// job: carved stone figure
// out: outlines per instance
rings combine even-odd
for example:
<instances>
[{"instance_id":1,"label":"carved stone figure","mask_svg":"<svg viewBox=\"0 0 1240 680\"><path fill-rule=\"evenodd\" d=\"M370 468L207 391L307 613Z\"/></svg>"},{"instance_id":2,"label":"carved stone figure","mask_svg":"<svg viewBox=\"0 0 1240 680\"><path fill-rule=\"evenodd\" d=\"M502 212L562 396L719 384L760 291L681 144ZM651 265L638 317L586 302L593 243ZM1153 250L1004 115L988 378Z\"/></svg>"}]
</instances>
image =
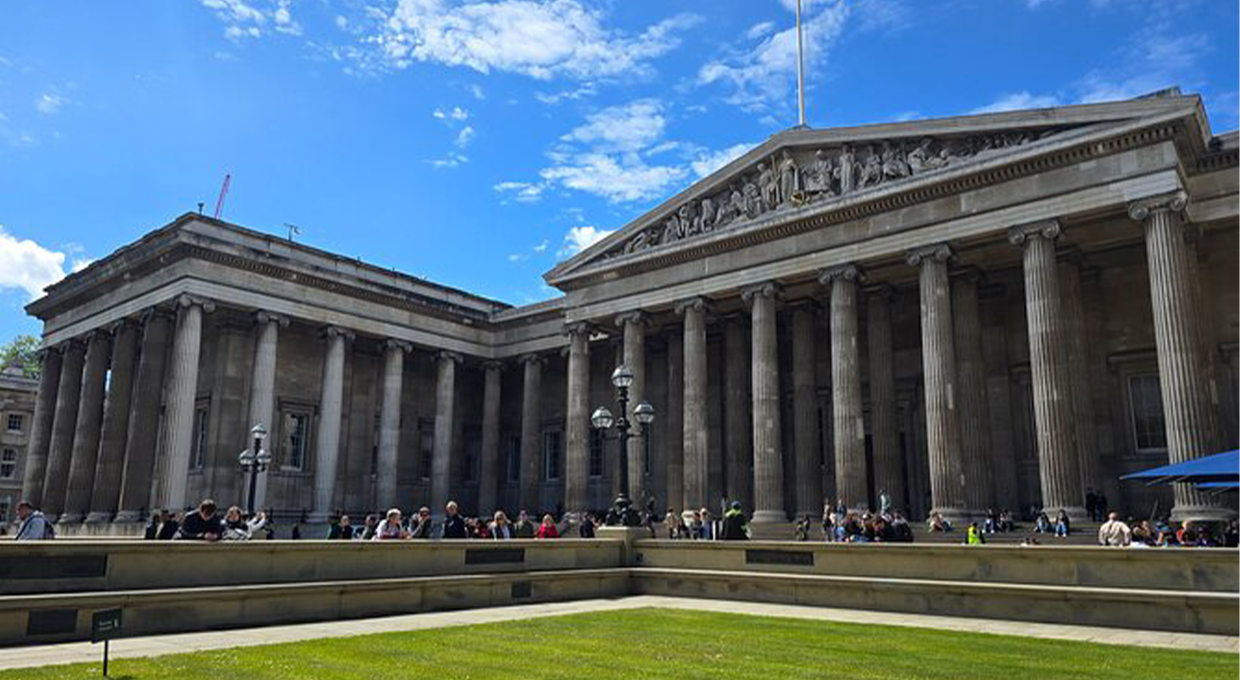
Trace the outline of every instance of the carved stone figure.
<instances>
[{"instance_id":1,"label":"carved stone figure","mask_svg":"<svg viewBox=\"0 0 1240 680\"><path fill-rule=\"evenodd\" d=\"M679 217L675 214L671 214L665 221L660 241L663 243L671 243L684 237L684 229Z\"/></svg>"},{"instance_id":2,"label":"carved stone figure","mask_svg":"<svg viewBox=\"0 0 1240 680\"><path fill-rule=\"evenodd\" d=\"M861 168L859 186L863 188L873 186L879 184L883 178L883 171L880 157L872 148Z\"/></svg>"},{"instance_id":3,"label":"carved stone figure","mask_svg":"<svg viewBox=\"0 0 1240 680\"><path fill-rule=\"evenodd\" d=\"M726 201L721 205L719 217L717 221L719 226L724 226L739 218L745 214L745 199L740 186L734 183L730 187L729 194Z\"/></svg>"},{"instance_id":4,"label":"carved stone figure","mask_svg":"<svg viewBox=\"0 0 1240 680\"><path fill-rule=\"evenodd\" d=\"M839 192L841 195L849 193L856 188L856 160L851 145L845 144L837 161L837 166L835 169L835 177L839 183Z\"/></svg>"},{"instance_id":5,"label":"carved stone figure","mask_svg":"<svg viewBox=\"0 0 1240 680\"><path fill-rule=\"evenodd\" d=\"M804 190L812 195L832 195L833 168L830 160L822 149L815 151L815 159L806 170L804 174Z\"/></svg>"},{"instance_id":6,"label":"carved stone figure","mask_svg":"<svg viewBox=\"0 0 1240 680\"><path fill-rule=\"evenodd\" d=\"M711 197L706 197L701 200L698 222L698 229L699 233L708 233L714 230L717 213L714 201Z\"/></svg>"},{"instance_id":7,"label":"carved stone figure","mask_svg":"<svg viewBox=\"0 0 1240 680\"><path fill-rule=\"evenodd\" d=\"M765 205L765 209L775 209L779 204L779 188L773 162L770 168L764 164L759 164L758 169L758 182L761 193L761 198Z\"/></svg>"},{"instance_id":8,"label":"carved stone figure","mask_svg":"<svg viewBox=\"0 0 1240 680\"><path fill-rule=\"evenodd\" d=\"M943 166L941 160L931 149L934 139L927 137L922 139L918 145L911 151L907 154L906 161L910 169L911 173L916 174L936 169Z\"/></svg>"},{"instance_id":9,"label":"carved stone figure","mask_svg":"<svg viewBox=\"0 0 1240 680\"><path fill-rule=\"evenodd\" d=\"M747 181L744 187L745 213L751 219L759 216L765 212L765 207L759 187L751 181Z\"/></svg>"},{"instance_id":10,"label":"carved stone figure","mask_svg":"<svg viewBox=\"0 0 1240 680\"><path fill-rule=\"evenodd\" d=\"M694 218L691 204L687 203L679 207L678 215L682 233L685 238L696 234L698 230Z\"/></svg>"},{"instance_id":11,"label":"carved stone figure","mask_svg":"<svg viewBox=\"0 0 1240 680\"><path fill-rule=\"evenodd\" d=\"M782 153L778 166L779 184L779 205L785 205L792 204L800 191L800 175L798 165L789 151L785 149Z\"/></svg>"},{"instance_id":12,"label":"carved stone figure","mask_svg":"<svg viewBox=\"0 0 1240 680\"><path fill-rule=\"evenodd\" d=\"M887 179L897 179L906 177L911 173L908 165L902 157L902 153L893 147L890 142L884 142L882 157L882 164L883 176Z\"/></svg>"}]
</instances>

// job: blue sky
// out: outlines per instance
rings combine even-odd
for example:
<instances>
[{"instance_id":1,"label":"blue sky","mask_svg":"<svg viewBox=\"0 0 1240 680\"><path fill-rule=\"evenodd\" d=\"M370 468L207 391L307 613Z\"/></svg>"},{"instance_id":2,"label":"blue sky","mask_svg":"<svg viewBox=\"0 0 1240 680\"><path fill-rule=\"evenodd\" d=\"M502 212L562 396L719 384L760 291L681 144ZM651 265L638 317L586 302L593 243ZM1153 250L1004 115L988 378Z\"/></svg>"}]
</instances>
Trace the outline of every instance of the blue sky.
<instances>
[{"instance_id":1,"label":"blue sky","mask_svg":"<svg viewBox=\"0 0 1240 680\"><path fill-rule=\"evenodd\" d=\"M796 120L791 0L0 0L0 340L40 329L21 309L41 287L205 202L211 211L225 173L233 173L223 218L262 231L285 235L285 223L300 225L305 243L516 304L552 297L540 276L555 263ZM1212 0L806 0L809 124L821 127L1124 98L1172 85L1203 95L1216 133L1238 127L1237 2Z\"/></svg>"}]
</instances>

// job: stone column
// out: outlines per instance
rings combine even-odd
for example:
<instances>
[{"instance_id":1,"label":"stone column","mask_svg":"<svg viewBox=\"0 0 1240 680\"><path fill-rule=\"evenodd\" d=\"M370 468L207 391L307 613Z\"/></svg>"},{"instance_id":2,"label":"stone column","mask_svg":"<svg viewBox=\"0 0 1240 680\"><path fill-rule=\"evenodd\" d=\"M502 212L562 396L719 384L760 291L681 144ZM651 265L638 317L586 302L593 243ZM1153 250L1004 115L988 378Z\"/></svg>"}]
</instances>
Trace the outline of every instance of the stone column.
<instances>
[{"instance_id":1,"label":"stone column","mask_svg":"<svg viewBox=\"0 0 1240 680\"><path fill-rule=\"evenodd\" d=\"M327 343L324 359L318 420L316 429L313 508L308 518L309 523L325 523L333 512L340 450L340 441L346 349L346 343L354 337L352 332L336 326L329 326L324 331Z\"/></svg>"},{"instance_id":2,"label":"stone column","mask_svg":"<svg viewBox=\"0 0 1240 680\"><path fill-rule=\"evenodd\" d=\"M111 352L110 338L106 330L98 329L88 335L80 398L63 512L59 517L59 522L76 523L83 521L89 509L100 439L108 364Z\"/></svg>"},{"instance_id":3,"label":"stone column","mask_svg":"<svg viewBox=\"0 0 1240 680\"><path fill-rule=\"evenodd\" d=\"M968 519L957 407L956 371L950 293L947 266L952 251L945 243L914 249L907 256L910 265L919 268L920 304L925 400L925 413L932 509L958 524Z\"/></svg>"},{"instance_id":4,"label":"stone column","mask_svg":"<svg viewBox=\"0 0 1240 680\"><path fill-rule=\"evenodd\" d=\"M1128 206L1130 216L1144 225L1160 382L1166 425L1168 456L1171 463L1179 463L1218 452L1220 439L1209 393L1209 377L1206 373L1207 360L1203 357L1194 291L1182 216L1188 198L1182 191L1168 195L1137 201ZM1235 516L1213 497L1187 484L1176 484L1172 518L1176 520L1224 520Z\"/></svg>"},{"instance_id":5,"label":"stone column","mask_svg":"<svg viewBox=\"0 0 1240 680\"><path fill-rule=\"evenodd\" d=\"M274 414L275 396L275 383L279 329L289 326L288 317L262 310L255 313L256 340L249 403L249 420L246 428L247 434L255 425L262 424L271 435L265 446L272 452L275 446L274 438L278 429ZM266 508L268 472L260 472L256 481L255 507ZM247 437L247 442L253 438Z\"/></svg>"},{"instance_id":6,"label":"stone column","mask_svg":"<svg viewBox=\"0 0 1240 680\"><path fill-rule=\"evenodd\" d=\"M455 416L455 376L457 364L463 361L463 356L455 352L441 351L437 358L436 406L432 460L431 489L431 511L434 516L441 517L450 495L451 473L451 461Z\"/></svg>"},{"instance_id":7,"label":"stone column","mask_svg":"<svg viewBox=\"0 0 1240 680\"><path fill-rule=\"evenodd\" d=\"M131 320L123 320L113 329L113 342L111 362L111 376L104 409L102 431L94 476L94 486L90 501L86 523L109 522L116 513L118 508L124 464L125 447L132 403L132 390L136 375L136 360L140 330Z\"/></svg>"},{"instance_id":8,"label":"stone column","mask_svg":"<svg viewBox=\"0 0 1240 680\"><path fill-rule=\"evenodd\" d=\"M376 501L378 508L383 509L400 506L397 492L398 470L398 457L401 429L401 410L405 357L412 349L412 344L401 340L389 339L384 342L384 363L376 478Z\"/></svg>"},{"instance_id":9,"label":"stone column","mask_svg":"<svg viewBox=\"0 0 1240 680\"><path fill-rule=\"evenodd\" d=\"M740 314L727 317L724 330L724 349L726 370L723 375L725 408L724 421L726 493L729 500L740 500L745 508L753 508L753 448L751 403L749 390L751 386L747 320Z\"/></svg>"},{"instance_id":10,"label":"stone column","mask_svg":"<svg viewBox=\"0 0 1240 680\"><path fill-rule=\"evenodd\" d=\"M46 471L43 486L43 511L49 521L56 521L64 510L65 497L72 458L81 391L82 377L86 346L83 340L75 338L62 346L63 360Z\"/></svg>"},{"instance_id":11,"label":"stone column","mask_svg":"<svg viewBox=\"0 0 1240 680\"><path fill-rule=\"evenodd\" d=\"M1076 445L1081 475L1082 493L1091 488L1096 492L1101 492L1103 487L1100 469L1100 452L1090 380L1088 332L1081 286L1080 260L1082 256L1079 252L1072 252L1058 262L1060 288L1064 317L1066 343L1068 350L1068 362Z\"/></svg>"},{"instance_id":12,"label":"stone column","mask_svg":"<svg viewBox=\"0 0 1240 680\"><path fill-rule=\"evenodd\" d=\"M986 382L978 294L979 272L973 269L965 269L955 275L952 284L952 303L955 350L958 376L961 440L966 482L966 506L975 515L982 515L988 509L999 510L996 506L993 459L986 394Z\"/></svg>"},{"instance_id":13,"label":"stone column","mask_svg":"<svg viewBox=\"0 0 1240 680\"><path fill-rule=\"evenodd\" d=\"M165 416L166 430L164 454L167 458L159 485L160 506L174 511L185 508L189 502L187 495L188 473L193 442L193 427L200 352L201 348L203 314L214 310L213 303L188 295L181 295L176 302L179 313L173 348L168 384Z\"/></svg>"},{"instance_id":14,"label":"stone column","mask_svg":"<svg viewBox=\"0 0 1240 680\"><path fill-rule=\"evenodd\" d=\"M827 269L820 276L820 282L830 288L830 325L836 492L836 499L844 501L849 508L870 508L866 472L864 426L861 398L858 334L857 285L862 276L858 267L850 264Z\"/></svg>"},{"instance_id":15,"label":"stone column","mask_svg":"<svg viewBox=\"0 0 1240 680\"><path fill-rule=\"evenodd\" d=\"M629 390L630 408L629 419L636 433L638 427L632 411L644 398L645 390L645 333L648 322L648 317L645 312L635 311L618 316L616 322L623 330L624 363L628 366L634 377L632 385ZM645 487L646 475L644 454L647 438L634 436L629 439L627 456L628 466L629 497L636 508L645 508Z\"/></svg>"},{"instance_id":16,"label":"stone column","mask_svg":"<svg viewBox=\"0 0 1240 680\"><path fill-rule=\"evenodd\" d=\"M159 434L160 410L172 317L166 310L152 308L143 313L143 333L136 380L127 430L119 510L114 521L119 522L143 521L151 503L155 454Z\"/></svg>"},{"instance_id":17,"label":"stone column","mask_svg":"<svg viewBox=\"0 0 1240 680\"><path fill-rule=\"evenodd\" d=\"M521 434L519 504L529 512L534 513L541 509L540 492L541 486L540 471L542 420L541 399L542 393L541 382L544 360L536 354L528 354L520 358L523 368L523 389Z\"/></svg>"},{"instance_id":18,"label":"stone column","mask_svg":"<svg viewBox=\"0 0 1240 680\"><path fill-rule=\"evenodd\" d=\"M752 388L752 401L754 469L754 509L752 518L755 523L787 523L784 499L776 311L776 302L782 290L776 282L767 282L744 288L741 296L751 306Z\"/></svg>"},{"instance_id":19,"label":"stone column","mask_svg":"<svg viewBox=\"0 0 1240 680\"><path fill-rule=\"evenodd\" d=\"M814 325L820 310L816 303L807 301L799 304L792 310L793 445L795 468L795 489L796 515L817 518L821 515L823 504L822 475L820 467L820 444L817 411L817 394Z\"/></svg>"},{"instance_id":20,"label":"stone column","mask_svg":"<svg viewBox=\"0 0 1240 680\"><path fill-rule=\"evenodd\" d=\"M478 511L481 517L499 508L498 489L501 476L500 463L500 413L502 390L502 375L503 363L499 361L488 361L483 363L484 377L482 436L480 458Z\"/></svg>"},{"instance_id":21,"label":"stone column","mask_svg":"<svg viewBox=\"0 0 1240 680\"><path fill-rule=\"evenodd\" d=\"M893 295L892 286L881 284L867 289L867 336L869 371L869 389L871 420L871 433L875 486L878 493L886 492L891 498L895 508L908 512L904 505L906 496L899 441L899 422L897 413L893 345L891 323L891 300Z\"/></svg>"},{"instance_id":22,"label":"stone column","mask_svg":"<svg viewBox=\"0 0 1240 680\"><path fill-rule=\"evenodd\" d=\"M708 369L706 333L706 315L710 307L710 300L697 297L678 303L675 311L683 317L683 348L684 362L682 411L683 491L681 499L670 498L668 502L681 501L685 509L710 507L708 495L708 471L707 393Z\"/></svg>"},{"instance_id":23,"label":"stone column","mask_svg":"<svg viewBox=\"0 0 1240 680\"><path fill-rule=\"evenodd\" d=\"M1067 340L1055 252L1055 242L1061 231L1058 221L1048 220L1014 227L1008 231L1011 242L1022 247L1031 374L1033 382L1034 408L1043 506L1051 516L1060 509L1065 509L1073 520L1086 521L1073 422Z\"/></svg>"},{"instance_id":24,"label":"stone column","mask_svg":"<svg viewBox=\"0 0 1240 680\"><path fill-rule=\"evenodd\" d=\"M589 338L591 330L587 324L577 323L565 328L569 338L566 384L566 441L564 503L564 510L575 515L588 509L589 456L590 410L589 398L590 382L590 370Z\"/></svg>"},{"instance_id":25,"label":"stone column","mask_svg":"<svg viewBox=\"0 0 1240 680\"><path fill-rule=\"evenodd\" d=\"M684 420L685 404L684 383L685 365L683 324L673 324L664 327L667 350L666 379L666 402L661 406L660 417L666 435L661 442L664 449L667 498L665 505L678 511L684 510L686 468L684 462Z\"/></svg>"},{"instance_id":26,"label":"stone column","mask_svg":"<svg viewBox=\"0 0 1240 680\"><path fill-rule=\"evenodd\" d=\"M26 457L26 463L21 497L31 502L34 507L41 508L43 504L43 486L47 468L49 451L56 408L62 363L62 349L54 347L42 349L40 381Z\"/></svg>"}]
</instances>

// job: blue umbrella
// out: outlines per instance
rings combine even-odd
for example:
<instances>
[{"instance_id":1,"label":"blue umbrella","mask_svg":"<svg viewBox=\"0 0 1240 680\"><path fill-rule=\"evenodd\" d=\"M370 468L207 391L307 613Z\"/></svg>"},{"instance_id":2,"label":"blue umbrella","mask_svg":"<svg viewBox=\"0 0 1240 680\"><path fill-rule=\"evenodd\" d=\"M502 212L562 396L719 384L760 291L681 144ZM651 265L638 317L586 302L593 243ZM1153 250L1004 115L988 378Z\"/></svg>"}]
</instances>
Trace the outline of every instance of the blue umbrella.
<instances>
[{"instance_id":1,"label":"blue umbrella","mask_svg":"<svg viewBox=\"0 0 1240 680\"><path fill-rule=\"evenodd\" d=\"M1139 479L1148 480L1152 483L1230 483L1235 484L1240 481L1240 450L1233 450L1178 463L1159 467L1123 476L1121 479Z\"/></svg>"}]
</instances>

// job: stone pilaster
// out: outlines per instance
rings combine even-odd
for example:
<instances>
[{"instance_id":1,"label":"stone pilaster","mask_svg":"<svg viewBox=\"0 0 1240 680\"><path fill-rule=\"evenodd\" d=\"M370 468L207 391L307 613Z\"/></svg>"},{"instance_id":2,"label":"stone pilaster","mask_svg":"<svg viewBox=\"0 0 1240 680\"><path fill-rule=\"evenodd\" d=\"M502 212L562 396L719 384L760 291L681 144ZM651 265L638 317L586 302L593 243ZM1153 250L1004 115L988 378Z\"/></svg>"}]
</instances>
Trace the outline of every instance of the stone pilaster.
<instances>
[{"instance_id":1,"label":"stone pilaster","mask_svg":"<svg viewBox=\"0 0 1240 680\"><path fill-rule=\"evenodd\" d=\"M188 472L193 442L193 424L201 347L203 314L214 310L214 303L188 295L182 295L177 299L178 317L167 389L167 399L165 415L166 431L164 454L167 458L159 484L160 505L173 511L188 507L190 501L187 497Z\"/></svg>"},{"instance_id":2,"label":"stone pilaster","mask_svg":"<svg viewBox=\"0 0 1240 680\"><path fill-rule=\"evenodd\" d=\"M751 401L750 396L751 378L750 373L749 330L746 317L738 314L727 318L724 327L724 349L726 370L723 377L724 402L725 492L729 500L739 500L747 508L753 508L753 449Z\"/></svg>"},{"instance_id":3,"label":"stone pilaster","mask_svg":"<svg viewBox=\"0 0 1240 680\"><path fill-rule=\"evenodd\" d=\"M455 377L457 365L463 361L463 356L454 352L442 351L437 358L436 407L432 461L431 486L431 512L437 517L442 516L447 502L450 498L451 470L451 459L455 419Z\"/></svg>"},{"instance_id":4,"label":"stone pilaster","mask_svg":"<svg viewBox=\"0 0 1240 680\"><path fill-rule=\"evenodd\" d=\"M136 361L139 339L139 329L131 320L123 320L113 330L111 373L104 410L102 430L94 477L94 486L89 505L90 511L86 518L87 523L106 522L112 519L118 508L124 464L124 458L132 399L132 390L136 376Z\"/></svg>"},{"instance_id":5,"label":"stone pilaster","mask_svg":"<svg viewBox=\"0 0 1240 680\"><path fill-rule=\"evenodd\" d=\"M265 445L269 451L274 451L276 444L274 440L279 427L275 420L275 380L276 376L279 330L288 327L289 319L283 315L261 310L255 313L255 345L249 402L247 432L260 423L268 430L270 438ZM256 481L255 504L257 508L266 508L268 472L260 472Z\"/></svg>"},{"instance_id":6,"label":"stone pilaster","mask_svg":"<svg viewBox=\"0 0 1240 680\"><path fill-rule=\"evenodd\" d=\"M111 350L110 334L103 330L97 330L89 334L82 380L78 414L75 426L74 443L63 512L59 517L59 522L74 523L83 521L89 510L100 440L107 373Z\"/></svg>"},{"instance_id":7,"label":"stone pilaster","mask_svg":"<svg viewBox=\"0 0 1240 680\"><path fill-rule=\"evenodd\" d=\"M401 410L405 357L412 349L412 344L401 340L389 339L384 342L384 361L376 478L376 503L378 508L383 509L400 506L397 494L398 463L401 429Z\"/></svg>"},{"instance_id":8,"label":"stone pilaster","mask_svg":"<svg viewBox=\"0 0 1240 680\"><path fill-rule=\"evenodd\" d=\"M1090 377L1088 331L1081 286L1080 253L1072 252L1060 258L1058 265L1066 337L1073 417L1076 434L1075 438L1081 477L1082 492L1089 489L1100 491L1104 488L1100 468L1100 450L1094 411Z\"/></svg>"},{"instance_id":9,"label":"stone pilaster","mask_svg":"<svg viewBox=\"0 0 1240 680\"><path fill-rule=\"evenodd\" d=\"M754 454L754 509L752 517L755 523L783 523L787 521L784 496L776 312L776 304L782 289L776 282L767 282L744 288L742 298L750 305L751 313L753 450Z\"/></svg>"},{"instance_id":10,"label":"stone pilaster","mask_svg":"<svg viewBox=\"0 0 1240 680\"><path fill-rule=\"evenodd\" d=\"M795 466L795 507L797 516L809 515L813 518L820 516L823 503L822 475L820 467L820 445L817 406L816 359L814 329L821 308L811 300L797 304L792 310L793 447Z\"/></svg>"},{"instance_id":11,"label":"stone pilaster","mask_svg":"<svg viewBox=\"0 0 1240 680\"><path fill-rule=\"evenodd\" d=\"M645 398L646 368L645 334L649 321L648 315L640 310L617 316L616 322L622 329L623 335L624 363L634 376L632 385L629 390L630 407L629 420L634 423L633 409ZM647 491L646 487L647 473L645 466L646 437L631 437L628 442L627 460L628 466L629 497L637 507L644 507Z\"/></svg>"},{"instance_id":12,"label":"stone pilaster","mask_svg":"<svg viewBox=\"0 0 1240 680\"><path fill-rule=\"evenodd\" d=\"M683 348L684 362L682 414L683 482L683 495L679 498L674 497L668 501L683 501L684 509L709 507L708 488L708 443L707 420L708 370L706 332L706 316L712 307L709 300L698 297L678 303L676 312L683 316Z\"/></svg>"},{"instance_id":13,"label":"stone pilaster","mask_svg":"<svg viewBox=\"0 0 1240 680\"><path fill-rule=\"evenodd\" d=\"M991 445L989 415L986 400L986 383L978 293L980 274L976 269L965 269L954 275L952 285L952 304L955 351L958 379L961 441L966 481L966 505L976 515L982 515L988 508L998 512L996 506L993 460L994 453Z\"/></svg>"},{"instance_id":14,"label":"stone pilaster","mask_svg":"<svg viewBox=\"0 0 1240 680\"><path fill-rule=\"evenodd\" d=\"M1043 506L1051 515L1063 508L1074 519L1085 520L1078 454L1076 449L1064 313L1059 285L1054 243L1062 231L1057 221L1049 220L1015 227L1008 231L1011 242L1022 247L1031 373L1033 384L1035 422Z\"/></svg>"},{"instance_id":15,"label":"stone pilaster","mask_svg":"<svg viewBox=\"0 0 1240 680\"><path fill-rule=\"evenodd\" d=\"M1219 445L1217 422L1211 403L1197 315L1197 309L1182 216L1188 198L1182 191L1136 202L1129 206L1129 216L1144 225L1160 382L1166 425L1168 456L1171 463L1180 463L1217 452ZM1176 484L1172 519L1219 520L1231 518L1235 514L1221 506L1215 498L1187 484Z\"/></svg>"},{"instance_id":16,"label":"stone pilaster","mask_svg":"<svg viewBox=\"0 0 1240 680\"><path fill-rule=\"evenodd\" d=\"M352 332L336 326L329 326L323 331L327 342L324 358L319 408L319 417L316 429L313 508L308 518L310 523L322 523L327 521L334 509L337 475L340 451L340 441L346 350L346 343L353 338Z\"/></svg>"},{"instance_id":17,"label":"stone pilaster","mask_svg":"<svg viewBox=\"0 0 1240 680\"><path fill-rule=\"evenodd\" d=\"M483 363L484 379L481 452L480 459L478 510L482 517L499 508L498 491L500 475L500 412L502 392L502 372L504 364L500 361L488 361Z\"/></svg>"},{"instance_id":18,"label":"stone pilaster","mask_svg":"<svg viewBox=\"0 0 1240 680\"><path fill-rule=\"evenodd\" d=\"M678 511L683 510L685 501L684 426L684 377L685 373L684 332L682 324L671 324L663 328L667 350L666 377L666 400L659 412L665 436L662 440L665 463L667 506Z\"/></svg>"},{"instance_id":19,"label":"stone pilaster","mask_svg":"<svg viewBox=\"0 0 1240 680\"><path fill-rule=\"evenodd\" d=\"M860 269L852 264L830 268L821 273L819 281L829 287L832 384L832 406L834 426L835 493L837 501L841 500L850 508L870 509L867 485L863 412L861 400L858 330L857 286L862 277Z\"/></svg>"},{"instance_id":20,"label":"stone pilaster","mask_svg":"<svg viewBox=\"0 0 1240 680\"><path fill-rule=\"evenodd\" d=\"M49 451L43 486L43 512L50 521L55 521L64 510L65 496L72 457L74 437L81 391L82 376L86 346L79 338L61 345L63 360Z\"/></svg>"},{"instance_id":21,"label":"stone pilaster","mask_svg":"<svg viewBox=\"0 0 1240 680\"><path fill-rule=\"evenodd\" d=\"M588 509L589 456L590 428L590 363L589 340L592 329L587 324L575 324L566 328L569 340L566 373L566 434L564 504L565 510L575 515Z\"/></svg>"},{"instance_id":22,"label":"stone pilaster","mask_svg":"<svg viewBox=\"0 0 1240 680\"><path fill-rule=\"evenodd\" d=\"M142 323L143 327L141 349L137 366L137 374L127 432L119 509L114 522L132 522L145 520L144 515L151 509L154 463L159 430L161 396L165 376L172 317L166 310L152 308L143 313Z\"/></svg>"},{"instance_id":23,"label":"stone pilaster","mask_svg":"<svg viewBox=\"0 0 1240 680\"><path fill-rule=\"evenodd\" d=\"M872 444L875 488L879 495L885 491L891 498L895 508L904 510L905 488L899 442L899 424L897 412L891 316L892 287L882 284L868 289L866 297L867 309L867 335Z\"/></svg>"},{"instance_id":24,"label":"stone pilaster","mask_svg":"<svg viewBox=\"0 0 1240 680\"><path fill-rule=\"evenodd\" d=\"M519 503L521 507L532 513L541 510L541 472L540 468L542 445L542 410L541 405L542 387L542 369L546 360L534 353L520 357L523 368L523 388L521 432Z\"/></svg>"},{"instance_id":25,"label":"stone pilaster","mask_svg":"<svg viewBox=\"0 0 1240 680\"><path fill-rule=\"evenodd\" d=\"M909 251L907 258L910 265L919 268L919 280L925 403L925 417L932 509L959 523L967 519L965 486L956 398L956 370L950 292L947 266L952 254L947 244L937 244Z\"/></svg>"},{"instance_id":26,"label":"stone pilaster","mask_svg":"<svg viewBox=\"0 0 1240 680\"><path fill-rule=\"evenodd\" d=\"M46 473L62 365L62 352L60 348L49 347L42 350L40 381L27 452L22 491L22 497L32 503L34 507L41 508L43 501L43 486Z\"/></svg>"}]
</instances>

